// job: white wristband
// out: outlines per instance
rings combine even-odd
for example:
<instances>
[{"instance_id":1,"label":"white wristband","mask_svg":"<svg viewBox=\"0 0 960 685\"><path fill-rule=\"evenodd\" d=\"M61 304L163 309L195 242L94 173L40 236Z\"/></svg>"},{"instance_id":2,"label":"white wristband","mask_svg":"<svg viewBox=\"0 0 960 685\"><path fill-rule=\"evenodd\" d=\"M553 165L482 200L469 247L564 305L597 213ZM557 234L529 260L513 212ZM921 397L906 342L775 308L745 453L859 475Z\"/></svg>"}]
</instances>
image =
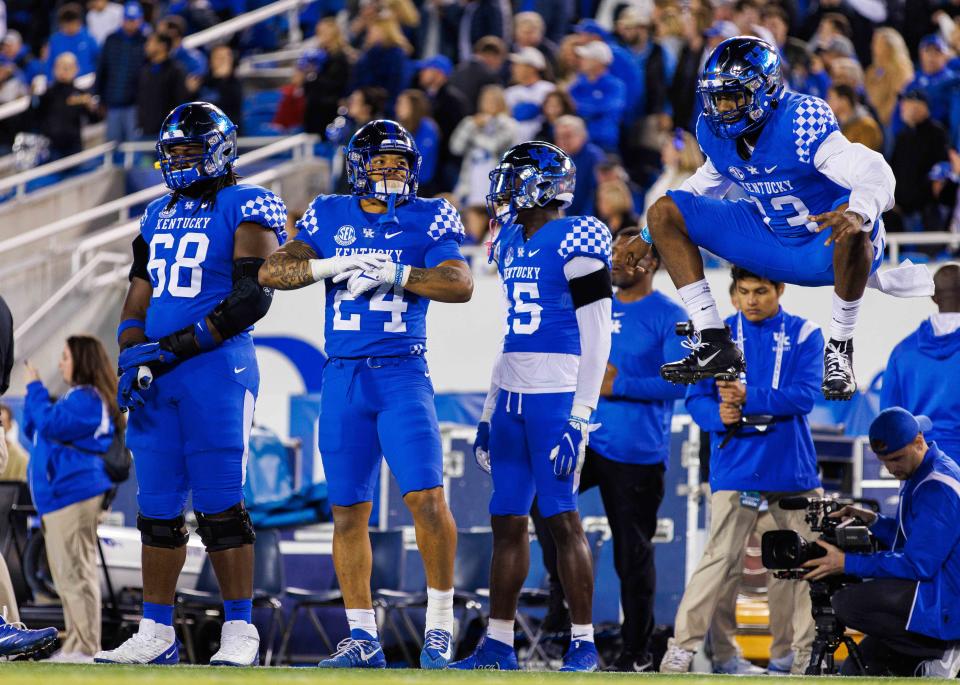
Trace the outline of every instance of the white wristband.
<instances>
[{"instance_id":1,"label":"white wristband","mask_svg":"<svg viewBox=\"0 0 960 685\"><path fill-rule=\"evenodd\" d=\"M334 264L335 258L327 258L325 259L310 259L309 262L314 281L317 282L330 278L337 274Z\"/></svg>"}]
</instances>

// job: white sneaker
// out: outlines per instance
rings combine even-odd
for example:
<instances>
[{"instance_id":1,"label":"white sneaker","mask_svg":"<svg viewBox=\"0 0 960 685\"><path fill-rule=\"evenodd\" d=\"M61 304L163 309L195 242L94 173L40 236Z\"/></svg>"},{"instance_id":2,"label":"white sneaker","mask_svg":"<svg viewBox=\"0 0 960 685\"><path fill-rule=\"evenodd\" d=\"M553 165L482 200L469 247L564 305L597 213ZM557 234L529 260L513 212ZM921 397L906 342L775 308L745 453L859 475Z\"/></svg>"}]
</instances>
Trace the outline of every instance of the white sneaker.
<instances>
[{"instance_id":1,"label":"white sneaker","mask_svg":"<svg viewBox=\"0 0 960 685\"><path fill-rule=\"evenodd\" d=\"M150 619L142 619L139 626L138 632L114 650L100 651L94 657L95 663L134 664L155 664L170 665L179 663L179 653L174 627L159 624Z\"/></svg>"},{"instance_id":2,"label":"white sneaker","mask_svg":"<svg viewBox=\"0 0 960 685\"><path fill-rule=\"evenodd\" d=\"M740 655L738 655L725 662L713 664L713 672L716 674L739 675L762 675L766 673L765 669L755 665Z\"/></svg>"},{"instance_id":3,"label":"white sneaker","mask_svg":"<svg viewBox=\"0 0 960 685\"><path fill-rule=\"evenodd\" d=\"M47 659L48 662L59 663L93 663L93 657L79 652L66 652L60 650Z\"/></svg>"},{"instance_id":4,"label":"white sneaker","mask_svg":"<svg viewBox=\"0 0 960 685\"><path fill-rule=\"evenodd\" d=\"M259 633L254 625L240 620L226 621L222 626L220 648L210 659L210 665L231 666L241 667L242 666L259 665Z\"/></svg>"},{"instance_id":5,"label":"white sneaker","mask_svg":"<svg viewBox=\"0 0 960 685\"><path fill-rule=\"evenodd\" d=\"M960 672L960 643L954 643L943 655L940 659L933 659L922 662L919 667L920 675L924 677L953 679L957 677Z\"/></svg>"},{"instance_id":6,"label":"white sneaker","mask_svg":"<svg viewBox=\"0 0 960 685\"><path fill-rule=\"evenodd\" d=\"M668 648L661 662L659 672L662 673L688 673L696 652L683 649L676 645L674 637L669 639Z\"/></svg>"}]
</instances>

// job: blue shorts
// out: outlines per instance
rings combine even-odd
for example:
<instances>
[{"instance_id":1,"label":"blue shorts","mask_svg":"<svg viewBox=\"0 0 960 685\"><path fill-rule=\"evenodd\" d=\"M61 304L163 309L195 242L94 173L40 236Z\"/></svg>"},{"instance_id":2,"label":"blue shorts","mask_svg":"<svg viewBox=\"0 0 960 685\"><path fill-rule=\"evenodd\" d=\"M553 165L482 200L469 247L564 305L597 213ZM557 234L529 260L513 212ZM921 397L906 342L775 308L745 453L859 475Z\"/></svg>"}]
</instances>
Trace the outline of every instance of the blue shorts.
<instances>
[{"instance_id":1,"label":"blue shorts","mask_svg":"<svg viewBox=\"0 0 960 685\"><path fill-rule=\"evenodd\" d=\"M442 447L432 384L425 359L421 356L353 359L331 358L324 367L320 406L318 443L326 479L330 503L337 506L348 506L373 500L377 488L381 459L385 458L403 494L442 487Z\"/></svg>"},{"instance_id":2,"label":"blue shorts","mask_svg":"<svg viewBox=\"0 0 960 685\"><path fill-rule=\"evenodd\" d=\"M248 441L259 384L259 374L252 340L248 335L229 340L219 347L183 362L165 374L158 376L144 394L145 406L131 410L128 415L127 445L133 453L138 483L138 505L143 516L164 519L175 518L183 512L188 495L192 490L194 510L206 514L220 513L242 501Z\"/></svg>"},{"instance_id":3,"label":"blue shorts","mask_svg":"<svg viewBox=\"0 0 960 685\"><path fill-rule=\"evenodd\" d=\"M555 476L549 456L552 449L557 445L562 431L572 409L574 393L522 394L501 390L491 422L490 453L493 488L489 509L491 516L528 515L535 495L542 515L546 517L577 509L578 474L561 477Z\"/></svg>"},{"instance_id":4,"label":"blue shorts","mask_svg":"<svg viewBox=\"0 0 960 685\"><path fill-rule=\"evenodd\" d=\"M735 201L698 196L686 191L669 191L668 195L672 198L683 216L688 235L695 244L734 264L771 280L806 286L821 286L834 284L833 259L834 246L823 245L829 235L827 231L796 236L786 236L775 233L766 225L760 212L754 203L747 201ZM885 232L881 221L877 221L870 237L874 247L874 257L870 273L877 270L883 259Z\"/></svg>"}]
</instances>

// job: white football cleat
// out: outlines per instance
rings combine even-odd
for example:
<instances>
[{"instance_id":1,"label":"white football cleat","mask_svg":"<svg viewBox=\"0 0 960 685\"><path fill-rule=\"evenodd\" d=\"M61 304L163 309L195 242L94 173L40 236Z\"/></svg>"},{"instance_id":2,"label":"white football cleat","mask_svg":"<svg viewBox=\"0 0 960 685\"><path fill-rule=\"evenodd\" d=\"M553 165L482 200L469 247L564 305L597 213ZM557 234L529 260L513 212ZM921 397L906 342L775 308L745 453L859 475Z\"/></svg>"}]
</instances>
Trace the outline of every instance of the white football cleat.
<instances>
[{"instance_id":1,"label":"white football cleat","mask_svg":"<svg viewBox=\"0 0 960 685\"><path fill-rule=\"evenodd\" d=\"M157 623L150 619L142 619L139 626L139 631L114 650L100 651L94 657L95 663L120 664L148 664L171 665L179 663L179 654L175 631L173 627Z\"/></svg>"},{"instance_id":2,"label":"white football cleat","mask_svg":"<svg viewBox=\"0 0 960 685\"><path fill-rule=\"evenodd\" d=\"M226 621L222 626L220 648L210 659L210 665L219 666L233 666L237 667L259 665L259 647L260 643L258 631L254 625L240 620Z\"/></svg>"}]
</instances>

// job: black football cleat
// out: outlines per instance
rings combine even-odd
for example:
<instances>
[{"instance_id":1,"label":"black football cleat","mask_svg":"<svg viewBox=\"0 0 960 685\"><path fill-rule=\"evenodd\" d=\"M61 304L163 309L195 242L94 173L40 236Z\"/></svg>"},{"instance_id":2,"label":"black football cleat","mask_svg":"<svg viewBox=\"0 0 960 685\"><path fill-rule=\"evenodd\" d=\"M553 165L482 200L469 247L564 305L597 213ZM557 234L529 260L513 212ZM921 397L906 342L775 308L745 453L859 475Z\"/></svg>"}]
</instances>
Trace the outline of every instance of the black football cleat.
<instances>
[{"instance_id":1,"label":"black football cleat","mask_svg":"<svg viewBox=\"0 0 960 685\"><path fill-rule=\"evenodd\" d=\"M857 390L857 385L852 366L853 340L839 341L830 339L825 347L822 391L825 399L845 401L851 399Z\"/></svg>"},{"instance_id":2,"label":"black football cleat","mask_svg":"<svg viewBox=\"0 0 960 685\"><path fill-rule=\"evenodd\" d=\"M660 373L664 380L678 384L692 384L709 378L728 381L738 380L741 373L746 371L745 361L741 351L732 340L728 330L724 329L706 329L691 336L681 344L693 351L684 359L661 366Z\"/></svg>"}]
</instances>

